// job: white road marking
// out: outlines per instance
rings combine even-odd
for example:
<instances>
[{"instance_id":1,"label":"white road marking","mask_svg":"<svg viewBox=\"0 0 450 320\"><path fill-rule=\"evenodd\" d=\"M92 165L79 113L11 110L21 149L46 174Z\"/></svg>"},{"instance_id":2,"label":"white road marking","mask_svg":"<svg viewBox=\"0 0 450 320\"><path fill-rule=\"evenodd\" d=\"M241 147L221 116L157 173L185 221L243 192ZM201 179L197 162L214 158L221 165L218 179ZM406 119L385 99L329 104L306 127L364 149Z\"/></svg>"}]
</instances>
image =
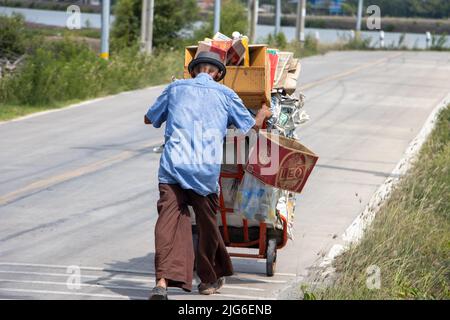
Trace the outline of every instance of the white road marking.
<instances>
[{"instance_id":1,"label":"white road marking","mask_svg":"<svg viewBox=\"0 0 450 320\"><path fill-rule=\"evenodd\" d=\"M147 300L147 297L127 296L100 294L73 292L60 291L48 290L22 289L10 288L0 288L0 291L29 293L44 294L65 295L98 297L101 298L112 298L130 300ZM226 294L218 293L215 297L226 297L239 299L260 300L275 300L275 298L269 297L268 298L255 296L241 295Z\"/></svg>"},{"instance_id":2,"label":"white road marking","mask_svg":"<svg viewBox=\"0 0 450 320\"><path fill-rule=\"evenodd\" d=\"M84 266L80 266L81 270L93 271L108 272L124 273L133 274L140 274L154 277L155 273L142 270L134 269L127 269L105 268ZM32 267L45 268L66 269L70 266L62 265L40 264L29 263L7 262L0 262L0 266L15 266ZM250 273L241 273L237 273L231 277L238 280L245 281L257 282L274 283L287 283L287 280L280 280L260 278L256 278L244 277L238 275L246 274L253 275ZM276 275L289 276L295 277L295 274L285 273L280 274L276 273Z\"/></svg>"},{"instance_id":3,"label":"white road marking","mask_svg":"<svg viewBox=\"0 0 450 320\"><path fill-rule=\"evenodd\" d=\"M15 292L31 293L44 294L68 295L97 297L108 298L116 298L128 300L132 299L135 300L144 300L144 298L142 297L124 296L117 295L97 294L89 293L73 292L59 291L43 290L27 289L5 288L0 288L0 291Z\"/></svg>"},{"instance_id":4,"label":"white road marking","mask_svg":"<svg viewBox=\"0 0 450 320\"><path fill-rule=\"evenodd\" d=\"M152 288L142 287L121 286L119 285L97 284L78 283L82 287L98 288L119 289L132 290L145 291L151 291ZM45 281L35 280L22 280L4 279L0 279L1 282L21 283L28 284L34 284L55 285L60 285L67 286L66 282Z\"/></svg>"},{"instance_id":5,"label":"white road marking","mask_svg":"<svg viewBox=\"0 0 450 320\"><path fill-rule=\"evenodd\" d=\"M278 276L284 276L293 277L297 277L297 275L293 273L282 273L276 272L275 274Z\"/></svg>"},{"instance_id":6,"label":"white road marking","mask_svg":"<svg viewBox=\"0 0 450 320\"><path fill-rule=\"evenodd\" d=\"M241 281L254 282L274 283L278 283L281 284L286 283L289 281L279 280L266 279L258 278L248 278L236 276L232 276L233 278Z\"/></svg>"},{"instance_id":7,"label":"white road marking","mask_svg":"<svg viewBox=\"0 0 450 320\"><path fill-rule=\"evenodd\" d=\"M151 291L153 288L149 288L122 286L113 285L97 284L92 284L80 283L79 285L82 287L98 288L121 289L129 290L146 291ZM67 284L63 282L46 281L28 280L18 280L4 279L0 279L0 282L18 283L31 284L58 285L67 286ZM268 298L257 296L240 295L230 294L225 294L219 293L220 296L226 297L230 297L248 299L266 299ZM243 289L242 287L236 286L226 286L225 284L224 288L237 289ZM252 288L256 291L265 291L264 289ZM110 295L106 295L94 294L97 296L104 296L106 297ZM189 295L192 293L184 293L181 295ZM169 292L171 290L169 287ZM92 293L88 295L93 295Z\"/></svg>"},{"instance_id":8,"label":"white road marking","mask_svg":"<svg viewBox=\"0 0 450 320\"><path fill-rule=\"evenodd\" d=\"M155 279L154 277L149 278L149 280L146 280L134 278L115 277L108 279L102 279L102 277L91 275L80 275L81 278L97 279L97 285L92 284L81 283L82 287L85 284L85 286L98 286L106 288L120 288L134 290L137 288L135 287L124 286L107 283L114 281L126 281L139 283L144 284L150 284L154 283ZM69 277L69 274L54 273L34 272L12 271L0 271L0 273L7 274L18 274L29 275L44 276L65 277ZM20 280L0 279L0 281L31 283L41 284L45 284L64 285L64 282L41 281L35 280ZM225 284L224 288L228 289L232 289L248 291L265 291L265 289L249 287L247 286L231 285ZM145 290L151 290L151 287L149 287ZM138 290L143 290L142 286L140 289ZM198 283L194 283L195 286Z\"/></svg>"},{"instance_id":9,"label":"white road marking","mask_svg":"<svg viewBox=\"0 0 450 320\"><path fill-rule=\"evenodd\" d=\"M105 268L95 267L83 266L79 266L81 270L97 271L106 272L128 273L133 274L154 275L155 273L144 270L132 269L127 269ZM70 265L64 265L42 264L29 263L11 262L0 262L0 266L14 266L33 267L50 268L63 269L67 269Z\"/></svg>"},{"instance_id":10,"label":"white road marking","mask_svg":"<svg viewBox=\"0 0 450 320\"><path fill-rule=\"evenodd\" d=\"M65 277L69 277L70 275L71 274L53 273L38 272L18 271L6 271L0 270L0 273L9 274L20 274L29 275L46 276ZM148 277L148 281L143 280L143 279L127 277L117 277L113 275L111 279L110 280L126 281L137 282L141 282L143 283L150 282L154 281L155 277L154 276ZM97 279L101 280L102 276L88 275L81 274L80 276L83 278Z\"/></svg>"}]
</instances>

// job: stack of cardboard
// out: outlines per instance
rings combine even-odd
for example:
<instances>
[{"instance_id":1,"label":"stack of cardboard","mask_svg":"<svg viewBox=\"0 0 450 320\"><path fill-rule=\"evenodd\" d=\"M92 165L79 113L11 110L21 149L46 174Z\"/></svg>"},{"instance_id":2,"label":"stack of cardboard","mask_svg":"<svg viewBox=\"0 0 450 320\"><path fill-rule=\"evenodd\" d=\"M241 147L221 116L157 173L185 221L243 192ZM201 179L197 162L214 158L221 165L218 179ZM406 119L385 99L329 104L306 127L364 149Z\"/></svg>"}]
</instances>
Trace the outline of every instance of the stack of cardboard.
<instances>
[{"instance_id":1,"label":"stack of cardboard","mask_svg":"<svg viewBox=\"0 0 450 320\"><path fill-rule=\"evenodd\" d=\"M297 80L299 76L301 69L301 65L299 59L295 59L292 52L278 52L278 63L276 69L274 81L273 86L274 89L284 89L287 94L292 94L295 90L297 86Z\"/></svg>"},{"instance_id":2,"label":"stack of cardboard","mask_svg":"<svg viewBox=\"0 0 450 320\"><path fill-rule=\"evenodd\" d=\"M224 63L229 66L238 66L242 65L247 66L249 65L248 42L248 38L244 36L238 35L232 39L223 34L219 32L214 35L213 39L206 38L202 41L200 41L197 52L195 58L201 51L210 51L218 53Z\"/></svg>"},{"instance_id":3,"label":"stack of cardboard","mask_svg":"<svg viewBox=\"0 0 450 320\"><path fill-rule=\"evenodd\" d=\"M244 56L244 61L242 66L231 65L227 66L227 72L225 77L221 82L236 92L243 101L246 107L252 109L259 109L264 101L270 107L272 84L270 76L270 67L269 58L266 45L249 45ZM188 66L198 53L202 45L200 42L200 46L192 46L186 47L185 54L184 79L192 77L188 71ZM212 50L218 50L217 47ZM247 53L248 57L246 58Z\"/></svg>"}]
</instances>

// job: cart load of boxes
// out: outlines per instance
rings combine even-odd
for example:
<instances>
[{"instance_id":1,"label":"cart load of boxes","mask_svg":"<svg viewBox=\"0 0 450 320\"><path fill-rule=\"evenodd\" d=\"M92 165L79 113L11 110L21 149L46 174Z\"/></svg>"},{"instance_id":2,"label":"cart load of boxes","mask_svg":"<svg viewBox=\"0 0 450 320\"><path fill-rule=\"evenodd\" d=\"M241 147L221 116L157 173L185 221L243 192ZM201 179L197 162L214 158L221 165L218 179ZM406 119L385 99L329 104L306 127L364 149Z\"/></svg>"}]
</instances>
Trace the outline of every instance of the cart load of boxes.
<instances>
[{"instance_id":1,"label":"cart load of boxes","mask_svg":"<svg viewBox=\"0 0 450 320\"><path fill-rule=\"evenodd\" d=\"M263 221L270 227L279 228L283 225L282 220L288 221L290 229L293 223L295 203L295 194L301 192L318 159L317 155L299 142L295 129L309 118L303 108L303 95L299 94L295 97L301 66L299 59L295 59L292 52L286 52L270 48L263 44L249 44L247 37L235 32L231 38L218 32L213 38L198 42L198 46L189 46L185 48L184 78L191 78L187 67L200 51L216 51L227 66L227 73L221 83L235 91L239 96L251 114L255 115L257 110L265 102L272 110L272 117L266 121L266 127L258 133L252 133L245 136L238 134L237 130L230 127L225 139L220 184L221 210L227 213L228 225L242 226L243 220L248 220L244 223L258 225ZM218 215L218 224L222 221Z\"/></svg>"}]
</instances>

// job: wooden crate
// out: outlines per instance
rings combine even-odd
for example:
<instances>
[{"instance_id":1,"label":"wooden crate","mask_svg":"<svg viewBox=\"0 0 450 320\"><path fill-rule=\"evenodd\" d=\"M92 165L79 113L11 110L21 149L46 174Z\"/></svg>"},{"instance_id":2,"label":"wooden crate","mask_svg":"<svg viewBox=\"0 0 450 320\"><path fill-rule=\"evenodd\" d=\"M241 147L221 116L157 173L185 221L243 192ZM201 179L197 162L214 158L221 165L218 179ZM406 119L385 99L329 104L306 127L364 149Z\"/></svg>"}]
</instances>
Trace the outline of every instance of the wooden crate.
<instances>
[{"instance_id":1,"label":"wooden crate","mask_svg":"<svg viewBox=\"0 0 450 320\"><path fill-rule=\"evenodd\" d=\"M260 108L263 102L270 106L271 97L270 66L266 45L249 45L250 64L249 67L239 66L227 66L227 74L221 83L235 91L243 101L246 107L255 109ZM197 50L197 46L190 46L185 48L184 79L191 78L187 66L195 56Z\"/></svg>"}]
</instances>

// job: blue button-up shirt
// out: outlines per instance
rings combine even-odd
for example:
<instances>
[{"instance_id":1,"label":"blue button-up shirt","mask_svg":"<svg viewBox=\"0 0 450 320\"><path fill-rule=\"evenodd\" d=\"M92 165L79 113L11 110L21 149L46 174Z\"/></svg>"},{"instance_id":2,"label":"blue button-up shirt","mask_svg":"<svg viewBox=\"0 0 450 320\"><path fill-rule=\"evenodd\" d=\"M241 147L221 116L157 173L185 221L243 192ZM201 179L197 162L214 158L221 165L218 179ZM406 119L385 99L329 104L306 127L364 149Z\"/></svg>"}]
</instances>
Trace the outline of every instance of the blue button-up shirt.
<instances>
[{"instance_id":1,"label":"blue button-up shirt","mask_svg":"<svg viewBox=\"0 0 450 320\"><path fill-rule=\"evenodd\" d=\"M196 78L176 81L170 84L158 98L154 105L149 109L146 116L157 129L166 121L165 134L165 147L160 159L159 178L159 183L178 184L184 189L191 189L203 196L218 192L218 181L222 159L223 141L228 126L232 124L244 134L248 132L255 124L255 121L235 92L225 86L214 81L211 76L206 73L200 73Z\"/></svg>"}]
</instances>

